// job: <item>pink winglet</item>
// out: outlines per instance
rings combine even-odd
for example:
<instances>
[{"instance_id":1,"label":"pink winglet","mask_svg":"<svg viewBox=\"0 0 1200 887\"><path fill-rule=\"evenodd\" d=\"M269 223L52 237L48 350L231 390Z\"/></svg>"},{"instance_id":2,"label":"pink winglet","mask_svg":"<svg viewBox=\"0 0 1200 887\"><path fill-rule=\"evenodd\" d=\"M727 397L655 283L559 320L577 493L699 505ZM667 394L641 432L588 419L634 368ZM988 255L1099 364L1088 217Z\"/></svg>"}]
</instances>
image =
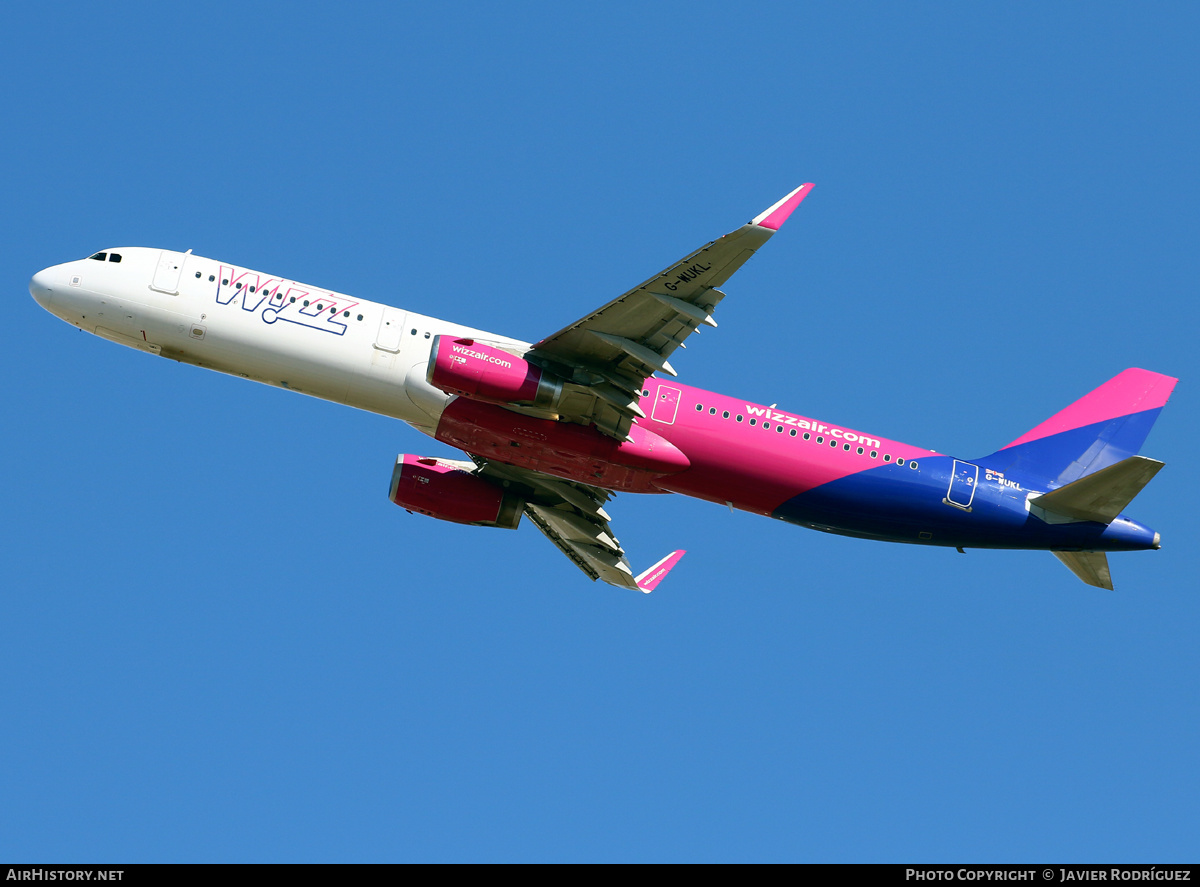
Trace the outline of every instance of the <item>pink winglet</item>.
<instances>
[{"instance_id":1,"label":"pink winglet","mask_svg":"<svg viewBox=\"0 0 1200 887\"><path fill-rule=\"evenodd\" d=\"M649 593L654 590L661 581L686 553L686 550L677 550L663 558L641 574L635 580L638 587L644 593Z\"/></svg>"},{"instance_id":2,"label":"pink winglet","mask_svg":"<svg viewBox=\"0 0 1200 887\"><path fill-rule=\"evenodd\" d=\"M806 183L793 191L752 220L751 224L777 231L811 190L814 186L813 183Z\"/></svg>"},{"instance_id":3,"label":"pink winglet","mask_svg":"<svg viewBox=\"0 0 1200 887\"><path fill-rule=\"evenodd\" d=\"M1131 368L1124 371L1012 442L1006 448L1044 438L1062 432L1141 411L1164 407L1178 379L1138 368Z\"/></svg>"}]
</instances>

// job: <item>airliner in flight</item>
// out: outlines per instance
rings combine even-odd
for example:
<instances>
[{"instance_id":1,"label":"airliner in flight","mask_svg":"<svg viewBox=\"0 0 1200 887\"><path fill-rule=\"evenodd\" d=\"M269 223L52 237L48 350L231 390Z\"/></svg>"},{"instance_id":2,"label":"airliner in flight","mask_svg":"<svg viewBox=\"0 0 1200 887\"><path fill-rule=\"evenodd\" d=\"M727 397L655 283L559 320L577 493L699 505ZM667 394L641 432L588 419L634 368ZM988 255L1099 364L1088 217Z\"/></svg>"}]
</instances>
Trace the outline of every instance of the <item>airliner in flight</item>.
<instances>
[{"instance_id":1,"label":"airliner in flight","mask_svg":"<svg viewBox=\"0 0 1200 887\"><path fill-rule=\"evenodd\" d=\"M649 593L684 555L678 550L635 575L605 508L613 493L678 493L835 534L951 548L1047 549L1089 585L1112 589L1106 552L1159 548L1160 534L1121 513L1164 464L1137 454L1177 380L1142 369L1127 369L996 452L974 459L953 457L805 415L683 385L669 359L701 325L716 327L713 311L726 295L719 289L782 225L813 188L805 183L740 228L690 254L602 307L533 344L192 254L141 247L112 248L35 273L29 287L38 304L65 321L111 341L150 353L397 418L466 454L462 461L401 453L393 468L388 498L408 511L469 525L515 529L524 515L590 578Z\"/></svg>"}]
</instances>

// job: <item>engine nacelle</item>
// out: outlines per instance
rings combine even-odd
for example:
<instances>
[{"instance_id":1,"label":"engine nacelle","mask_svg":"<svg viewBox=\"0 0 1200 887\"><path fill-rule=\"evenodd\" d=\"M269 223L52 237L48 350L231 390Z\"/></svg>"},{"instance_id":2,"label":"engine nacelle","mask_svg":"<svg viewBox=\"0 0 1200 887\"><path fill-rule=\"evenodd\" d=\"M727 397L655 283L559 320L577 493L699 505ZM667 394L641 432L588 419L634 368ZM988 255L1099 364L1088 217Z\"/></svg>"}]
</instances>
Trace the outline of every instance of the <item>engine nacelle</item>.
<instances>
[{"instance_id":1,"label":"engine nacelle","mask_svg":"<svg viewBox=\"0 0 1200 887\"><path fill-rule=\"evenodd\" d=\"M501 349L479 343L469 338L438 336L434 340L425 380L435 387L448 393L499 404L521 404L552 410L562 394L562 382L521 358Z\"/></svg>"},{"instance_id":2,"label":"engine nacelle","mask_svg":"<svg viewBox=\"0 0 1200 887\"><path fill-rule=\"evenodd\" d=\"M401 507L439 519L470 525L516 529L523 513L524 500L505 492L502 488L475 474L471 463L402 454L397 457L389 491L389 499Z\"/></svg>"}]
</instances>

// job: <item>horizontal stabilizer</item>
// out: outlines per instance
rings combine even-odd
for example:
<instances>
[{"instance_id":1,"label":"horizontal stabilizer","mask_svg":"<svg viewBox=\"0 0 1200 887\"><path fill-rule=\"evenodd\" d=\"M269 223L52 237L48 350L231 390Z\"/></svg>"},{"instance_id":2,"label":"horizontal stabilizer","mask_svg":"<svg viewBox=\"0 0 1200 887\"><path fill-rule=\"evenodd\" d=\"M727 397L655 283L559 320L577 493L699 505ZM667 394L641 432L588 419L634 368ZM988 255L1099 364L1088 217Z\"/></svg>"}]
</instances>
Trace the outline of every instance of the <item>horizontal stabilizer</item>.
<instances>
[{"instance_id":1,"label":"horizontal stabilizer","mask_svg":"<svg viewBox=\"0 0 1200 887\"><path fill-rule=\"evenodd\" d=\"M1042 510L1077 521L1091 521L1108 524L1120 514L1163 466L1163 462L1140 456L1132 456L1035 498L1030 504Z\"/></svg>"},{"instance_id":2,"label":"horizontal stabilizer","mask_svg":"<svg viewBox=\"0 0 1200 887\"><path fill-rule=\"evenodd\" d=\"M1055 556L1085 583L1092 586L1114 591L1106 555L1104 551L1051 551Z\"/></svg>"},{"instance_id":3,"label":"horizontal stabilizer","mask_svg":"<svg viewBox=\"0 0 1200 887\"><path fill-rule=\"evenodd\" d=\"M644 593L651 593L675 565L679 562L686 552L685 550L678 550L671 553L642 573L636 579L637 587Z\"/></svg>"}]
</instances>

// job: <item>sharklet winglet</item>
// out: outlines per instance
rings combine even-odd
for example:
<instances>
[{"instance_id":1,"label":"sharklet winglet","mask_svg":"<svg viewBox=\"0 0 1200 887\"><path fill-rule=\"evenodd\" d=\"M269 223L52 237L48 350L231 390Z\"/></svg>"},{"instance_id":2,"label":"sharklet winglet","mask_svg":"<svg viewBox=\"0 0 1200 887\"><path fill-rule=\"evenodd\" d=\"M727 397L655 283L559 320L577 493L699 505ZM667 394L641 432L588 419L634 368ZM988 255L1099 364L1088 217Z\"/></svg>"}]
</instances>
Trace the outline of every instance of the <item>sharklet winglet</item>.
<instances>
[{"instance_id":1,"label":"sharklet winglet","mask_svg":"<svg viewBox=\"0 0 1200 887\"><path fill-rule=\"evenodd\" d=\"M814 186L814 183L806 183L795 189L752 220L750 224L776 232L804 199Z\"/></svg>"},{"instance_id":2,"label":"sharklet winglet","mask_svg":"<svg viewBox=\"0 0 1200 887\"><path fill-rule=\"evenodd\" d=\"M651 593L686 553L686 550L676 550L663 558L642 573L637 576L635 580L637 587L644 593Z\"/></svg>"}]
</instances>

